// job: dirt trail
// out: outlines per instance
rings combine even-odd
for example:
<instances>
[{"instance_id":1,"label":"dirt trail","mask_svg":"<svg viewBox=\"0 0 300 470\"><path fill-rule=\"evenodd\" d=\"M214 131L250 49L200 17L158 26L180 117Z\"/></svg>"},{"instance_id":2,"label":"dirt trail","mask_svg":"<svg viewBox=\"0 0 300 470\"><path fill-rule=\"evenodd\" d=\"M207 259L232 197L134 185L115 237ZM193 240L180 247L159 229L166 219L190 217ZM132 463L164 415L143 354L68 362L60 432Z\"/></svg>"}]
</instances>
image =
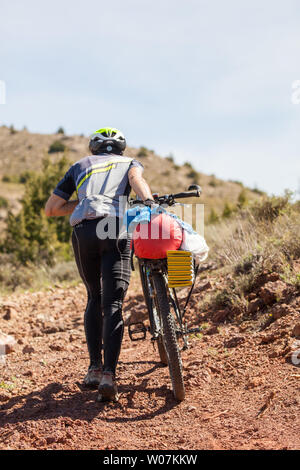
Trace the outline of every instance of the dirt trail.
<instances>
[{"instance_id":1,"label":"dirt trail","mask_svg":"<svg viewBox=\"0 0 300 470\"><path fill-rule=\"evenodd\" d=\"M203 337L191 339L191 348L183 353L184 370L187 393L185 401L179 404L173 399L167 367L160 367L157 353L153 348L149 338L142 342L132 343L125 332L118 372L121 396L119 403L106 405L94 402L98 392L85 389L80 385L88 364L83 328L82 314L86 299L83 287L79 286L65 290L59 287L46 292L19 294L0 301L1 332L15 336L17 343L0 368L0 449L295 449L300 447L300 369L287 360L294 340L291 336L292 327L300 320L295 309L262 332L224 324L212 328L207 317ZM130 311L142 316L144 308L133 284L125 305L125 318ZM190 312L191 319L204 320L194 307ZM202 295L200 289L195 298Z\"/></svg>"}]
</instances>

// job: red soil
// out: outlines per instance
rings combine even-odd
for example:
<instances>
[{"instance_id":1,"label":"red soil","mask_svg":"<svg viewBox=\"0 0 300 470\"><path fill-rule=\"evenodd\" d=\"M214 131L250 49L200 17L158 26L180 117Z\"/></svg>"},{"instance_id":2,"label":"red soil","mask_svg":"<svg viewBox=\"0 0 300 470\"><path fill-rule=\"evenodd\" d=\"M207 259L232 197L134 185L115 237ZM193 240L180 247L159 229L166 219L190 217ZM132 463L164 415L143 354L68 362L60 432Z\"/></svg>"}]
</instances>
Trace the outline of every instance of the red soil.
<instances>
[{"instance_id":1,"label":"red soil","mask_svg":"<svg viewBox=\"0 0 300 470\"><path fill-rule=\"evenodd\" d=\"M3 306L7 300L15 303L0 310L2 332L14 336L17 342L12 353L6 356L6 364L0 366L0 449L239 449L299 449L300 445L300 370L290 360L291 351L300 347L292 332L299 320L299 309L291 309L286 316L280 318L263 331L228 324L212 325L206 317L208 335L192 339L190 349L182 353L187 396L181 404L173 399L167 367L161 367L150 340L132 343L125 332L118 372L120 399L117 404L102 404L95 401L98 392L82 388L81 382L89 363L83 329L83 313L86 299L83 286L68 289L57 288L46 292L19 294L2 301ZM125 304L125 317L129 310L142 313L141 297L136 295L132 287ZM194 301L190 315L194 320L203 321ZM200 288L194 299L200 299L202 294ZM9 309L11 314L2 319Z\"/></svg>"}]
</instances>

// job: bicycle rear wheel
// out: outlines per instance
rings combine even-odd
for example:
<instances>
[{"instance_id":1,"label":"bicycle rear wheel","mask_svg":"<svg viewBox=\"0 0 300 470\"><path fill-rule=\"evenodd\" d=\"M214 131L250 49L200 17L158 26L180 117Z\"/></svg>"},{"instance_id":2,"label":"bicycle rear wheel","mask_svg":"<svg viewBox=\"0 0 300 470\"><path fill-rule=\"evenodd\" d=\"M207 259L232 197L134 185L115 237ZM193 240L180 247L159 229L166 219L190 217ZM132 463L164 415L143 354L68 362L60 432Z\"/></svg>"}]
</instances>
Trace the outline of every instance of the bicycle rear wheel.
<instances>
[{"instance_id":1,"label":"bicycle rear wheel","mask_svg":"<svg viewBox=\"0 0 300 470\"><path fill-rule=\"evenodd\" d=\"M160 320L158 315L152 298L149 291L149 280L147 276L145 271L145 267L139 263L139 268L142 287L145 301L148 312L151 328L151 332L155 337L157 334L157 340L158 350L160 358L161 363L168 366L168 360L165 348L163 342L161 332Z\"/></svg>"},{"instance_id":2,"label":"bicycle rear wheel","mask_svg":"<svg viewBox=\"0 0 300 470\"><path fill-rule=\"evenodd\" d=\"M185 396L185 391L183 377L182 362L179 348L176 335L176 327L175 320L170 310L170 306L165 281L163 275L157 271L152 274L156 293L157 305L163 331L162 337L167 355L170 375L174 396L178 401L182 401Z\"/></svg>"}]
</instances>

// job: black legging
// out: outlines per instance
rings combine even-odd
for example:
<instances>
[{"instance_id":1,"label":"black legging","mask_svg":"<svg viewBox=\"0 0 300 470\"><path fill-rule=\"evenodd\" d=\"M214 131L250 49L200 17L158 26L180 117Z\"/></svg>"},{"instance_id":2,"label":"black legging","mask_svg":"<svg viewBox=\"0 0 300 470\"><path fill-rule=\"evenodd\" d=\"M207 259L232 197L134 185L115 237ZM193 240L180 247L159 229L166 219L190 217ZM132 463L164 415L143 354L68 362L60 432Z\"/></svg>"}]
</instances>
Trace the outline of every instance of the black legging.
<instances>
[{"instance_id":1,"label":"black legging","mask_svg":"<svg viewBox=\"0 0 300 470\"><path fill-rule=\"evenodd\" d=\"M86 220L75 226L72 235L72 242L76 261L79 273L87 289L88 299L84 317L85 331L91 366L99 367L102 362L101 355L103 341L104 359L103 370L115 373L120 351L124 328L122 313L122 304L129 284L131 271L130 262L130 242L129 238L113 238L99 239L96 232L97 225L101 219ZM105 223L117 225L116 236L118 237L120 218L105 217Z\"/></svg>"}]
</instances>

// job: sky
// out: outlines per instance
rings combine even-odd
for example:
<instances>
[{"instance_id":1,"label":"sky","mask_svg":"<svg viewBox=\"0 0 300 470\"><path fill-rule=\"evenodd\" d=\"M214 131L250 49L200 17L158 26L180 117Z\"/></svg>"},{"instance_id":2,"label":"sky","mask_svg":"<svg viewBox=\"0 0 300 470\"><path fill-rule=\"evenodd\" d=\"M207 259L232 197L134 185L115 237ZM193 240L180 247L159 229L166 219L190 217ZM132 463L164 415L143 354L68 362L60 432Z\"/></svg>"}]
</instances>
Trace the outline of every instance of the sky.
<instances>
[{"instance_id":1,"label":"sky","mask_svg":"<svg viewBox=\"0 0 300 470\"><path fill-rule=\"evenodd\" d=\"M300 39L300 2L296 0L166 0L88 0L84 1L52 0L48 3L35 0L0 0L0 79L6 85L6 104L0 104L0 124L13 125L19 130L25 126L32 132L53 133L61 125L68 134L89 134L103 126L117 127L123 131L130 146L145 146L164 156L172 153L177 163L190 161L197 170L220 178L241 181L247 186L262 189L270 193L281 194L285 189L300 190L299 126L300 120L300 71L299 59Z\"/></svg>"}]
</instances>

